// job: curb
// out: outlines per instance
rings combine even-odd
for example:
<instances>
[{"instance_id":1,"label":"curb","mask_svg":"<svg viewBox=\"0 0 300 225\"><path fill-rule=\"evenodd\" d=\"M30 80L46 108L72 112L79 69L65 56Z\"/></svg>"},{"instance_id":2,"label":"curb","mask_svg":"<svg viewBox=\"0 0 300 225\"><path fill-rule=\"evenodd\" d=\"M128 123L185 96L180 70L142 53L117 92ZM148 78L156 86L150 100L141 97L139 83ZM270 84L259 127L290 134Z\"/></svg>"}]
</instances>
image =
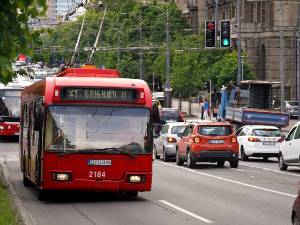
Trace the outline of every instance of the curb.
<instances>
[{"instance_id":1,"label":"curb","mask_svg":"<svg viewBox=\"0 0 300 225\"><path fill-rule=\"evenodd\" d=\"M12 199L15 203L17 210L18 211L22 221L23 221L23 224L28 225L36 225L35 221L26 207L24 202L22 200L15 188L13 183L12 178L7 167L6 162L2 159L0 159L0 165L2 169L5 181L5 182L9 188L12 198Z\"/></svg>"}]
</instances>

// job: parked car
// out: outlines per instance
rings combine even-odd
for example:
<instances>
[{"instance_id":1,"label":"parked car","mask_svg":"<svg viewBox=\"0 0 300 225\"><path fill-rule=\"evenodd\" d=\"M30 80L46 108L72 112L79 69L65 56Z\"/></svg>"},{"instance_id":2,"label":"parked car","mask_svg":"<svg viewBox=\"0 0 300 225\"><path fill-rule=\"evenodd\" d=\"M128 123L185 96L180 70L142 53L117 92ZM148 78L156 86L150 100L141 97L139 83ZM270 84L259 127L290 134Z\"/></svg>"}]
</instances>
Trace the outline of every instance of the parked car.
<instances>
[{"instance_id":1,"label":"parked car","mask_svg":"<svg viewBox=\"0 0 300 225\"><path fill-rule=\"evenodd\" d=\"M300 147L299 149L300 143L300 121L293 126L293 127L286 138L280 146L279 155L279 166L280 170L287 170L288 166L300 166Z\"/></svg>"},{"instance_id":2,"label":"parked car","mask_svg":"<svg viewBox=\"0 0 300 225\"><path fill-rule=\"evenodd\" d=\"M154 92L152 95L152 99L155 100L159 100L163 108L164 106L164 92Z\"/></svg>"},{"instance_id":3,"label":"parked car","mask_svg":"<svg viewBox=\"0 0 300 225\"><path fill-rule=\"evenodd\" d=\"M158 134L163 126L164 125L168 122L184 122L184 120L183 116L181 112L178 108L163 108L159 111L160 117L160 122L154 124L154 130L155 134Z\"/></svg>"},{"instance_id":4,"label":"parked car","mask_svg":"<svg viewBox=\"0 0 300 225\"><path fill-rule=\"evenodd\" d=\"M225 161L229 161L231 168L237 168L239 163L238 153L239 151L239 145L235 134L232 125L228 123L222 122L203 122L199 123L192 123L187 126L182 134L177 135L182 138L177 142L176 151L176 165L183 165L186 160L188 168L193 168L196 166L196 162L217 162L217 166L223 166L225 163Z\"/></svg>"},{"instance_id":5,"label":"parked car","mask_svg":"<svg viewBox=\"0 0 300 225\"><path fill-rule=\"evenodd\" d=\"M280 146L283 141L281 132L279 128L275 126L261 125L246 125L237 130L236 134L239 145L239 152L242 161L248 160L248 157L263 157L264 160L268 160L269 157L278 157L279 149Z\"/></svg>"},{"instance_id":6,"label":"parked car","mask_svg":"<svg viewBox=\"0 0 300 225\"><path fill-rule=\"evenodd\" d=\"M298 188L298 195L297 195L292 208L292 214L291 218L292 222L293 225L299 225L299 219L298 219L300 216L300 183L299 181Z\"/></svg>"},{"instance_id":7,"label":"parked car","mask_svg":"<svg viewBox=\"0 0 300 225\"><path fill-rule=\"evenodd\" d=\"M159 134L155 136L154 143L154 148L153 153L155 158L158 159L162 156L164 161L167 162L171 160L169 159L176 156L176 144L179 139L181 139L176 135L179 133L183 133L184 130L187 125L183 122L177 122L173 123L168 123L164 125Z\"/></svg>"},{"instance_id":8,"label":"parked car","mask_svg":"<svg viewBox=\"0 0 300 225\"><path fill-rule=\"evenodd\" d=\"M296 116L298 117L299 110L298 101L286 101L284 102L285 106L285 111L290 114L290 117Z\"/></svg>"}]
</instances>

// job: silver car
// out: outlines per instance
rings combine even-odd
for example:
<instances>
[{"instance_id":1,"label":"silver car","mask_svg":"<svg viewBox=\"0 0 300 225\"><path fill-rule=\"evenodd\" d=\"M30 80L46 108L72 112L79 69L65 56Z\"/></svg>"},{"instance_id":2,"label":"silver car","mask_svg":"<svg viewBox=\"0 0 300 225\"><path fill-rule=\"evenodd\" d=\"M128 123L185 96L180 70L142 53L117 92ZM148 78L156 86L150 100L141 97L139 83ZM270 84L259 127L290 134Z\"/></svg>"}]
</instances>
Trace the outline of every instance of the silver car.
<instances>
[{"instance_id":1,"label":"silver car","mask_svg":"<svg viewBox=\"0 0 300 225\"><path fill-rule=\"evenodd\" d=\"M285 102L285 106L286 112L290 114L290 117L297 116L298 116L299 110L298 101L285 101L284 104Z\"/></svg>"},{"instance_id":2,"label":"silver car","mask_svg":"<svg viewBox=\"0 0 300 225\"><path fill-rule=\"evenodd\" d=\"M156 135L154 141L154 148L153 153L155 158L158 159L162 156L164 161L167 162L171 160L169 159L176 156L176 143L181 138L176 135L179 133L183 133L184 130L186 126L186 122L175 122L173 123L168 123L163 126L159 134Z\"/></svg>"}]
</instances>

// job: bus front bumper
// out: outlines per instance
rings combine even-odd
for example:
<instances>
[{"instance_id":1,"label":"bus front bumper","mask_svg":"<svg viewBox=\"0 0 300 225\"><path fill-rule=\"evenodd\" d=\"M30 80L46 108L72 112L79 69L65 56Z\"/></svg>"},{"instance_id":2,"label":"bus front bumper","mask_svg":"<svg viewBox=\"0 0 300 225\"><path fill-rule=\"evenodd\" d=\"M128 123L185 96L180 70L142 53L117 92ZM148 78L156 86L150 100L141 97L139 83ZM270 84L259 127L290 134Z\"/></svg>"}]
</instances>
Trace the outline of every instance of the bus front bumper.
<instances>
[{"instance_id":1,"label":"bus front bumper","mask_svg":"<svg viewBox=\"0 0 300 225\"><path fill-rule=\"evenodd\" d=\"M112 192L135 191L151 191L152 179L152 172L125 172L123 178L120 180L96 180L80 179L76 179L72 171L55 171L43 170L42 189L45 190L59 190L82 191L95 191ZM71 174L70 181L53 181L52 176L53 172L62 172L66 173ZM130 183L127 177L131 175L138 175L145 176L145 183Z\"/></svg>"}]
</instances>

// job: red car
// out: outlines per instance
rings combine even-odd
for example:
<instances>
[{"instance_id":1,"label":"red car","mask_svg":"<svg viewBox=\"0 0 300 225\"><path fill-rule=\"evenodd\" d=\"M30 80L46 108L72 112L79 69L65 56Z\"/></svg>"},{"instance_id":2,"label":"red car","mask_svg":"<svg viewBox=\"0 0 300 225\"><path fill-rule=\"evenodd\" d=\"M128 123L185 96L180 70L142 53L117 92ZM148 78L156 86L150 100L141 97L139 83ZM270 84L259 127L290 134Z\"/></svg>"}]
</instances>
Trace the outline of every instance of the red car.
<instances>
[{"instance_id":1,"label":"red car","mask_svg":"<svg viewBox=\"0 0 300 225\"><path fill-rule=\"evenodd\" d=\"M183 165L186 160L187 162L187 167L192 168L196 166L196 162L216 162L220 166L224 165L225 161L229 161L231 168L237 168L239 161L238 157L239 151L239 147L235 133L231 124L223 122L200 122L198 123L190 123L186 128L182 134L177 135L182 138L177 142L176 153L176 161L177 165Z\"/></svg>"},{"instance_id":2,"label":"red car","mask_svg":"<svg viewBox=\"0 0 300 225\"><path fill-rule=\"evenodd\" d=\"M300 215L300 198L299 200L300 196L300 183L299 181L298 190L298 194L294 202L293 206L291 220L292 218L292 224L295 225L299 225L299 221L298 219Z\"/></svg>"}]
</instances>

